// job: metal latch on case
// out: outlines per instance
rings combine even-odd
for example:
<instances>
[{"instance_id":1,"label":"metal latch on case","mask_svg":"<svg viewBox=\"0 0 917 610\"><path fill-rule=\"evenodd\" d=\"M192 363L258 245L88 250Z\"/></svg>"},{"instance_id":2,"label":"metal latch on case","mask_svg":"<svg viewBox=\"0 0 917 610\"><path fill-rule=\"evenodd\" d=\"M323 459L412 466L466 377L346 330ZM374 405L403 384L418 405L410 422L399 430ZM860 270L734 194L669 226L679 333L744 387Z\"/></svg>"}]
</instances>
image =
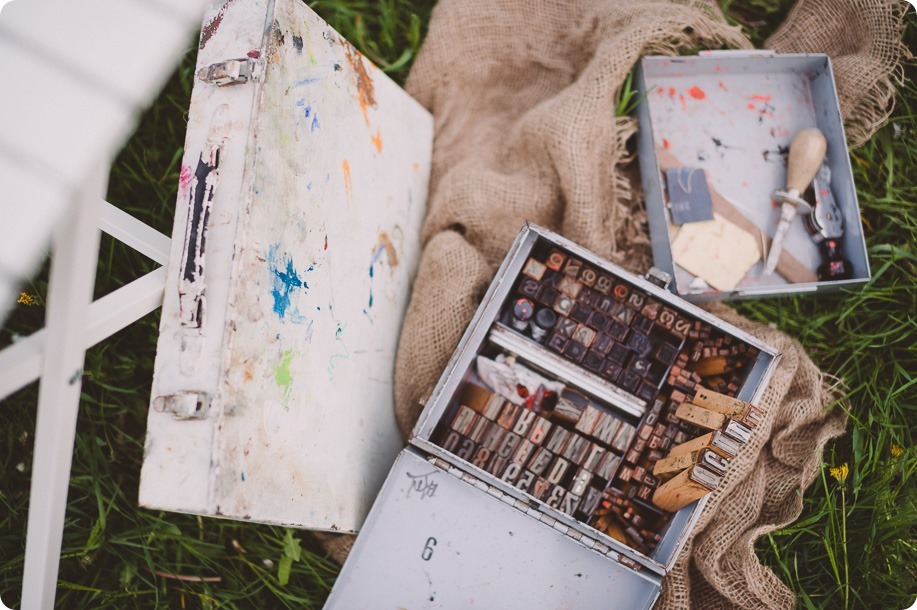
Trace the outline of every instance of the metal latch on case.
<instances>
[{"instance_id":1,"label":"metal latch on case","mask_svg":"<svg viewBox=\"0 0 917 610\"><path fill-rule=\"evenodd\" d=\"M165 412L172 413L175 418L184 420L191 419L205 419L209 412L211 401L210 395L202 392L178 392L174 394L155 397L152 406L158 412Z\"/></svg>"},{"instance_id":2,"label":"metal latch on case","mask_svg":"<svg viewBox=\"0 0 917 610\"><path fill-rule=\"evenodd\" d=\"M654 266L648 270L644 276L646 280L664 289L668 289L670 282L671 284L672 277L670 274Z\"/></svg>"},{"instance_id":3,"label":"metal latch on case","mask_svg":"<svg viewBox=\"0 0 917 610\"><path fill-rule=\"evenodd\" d=\"M218 62L202 68L197 72L197 76L203 81L221 86L240 84L258 78L260 65L255 58L240 58Z\"/></svg>"}]
</instances>

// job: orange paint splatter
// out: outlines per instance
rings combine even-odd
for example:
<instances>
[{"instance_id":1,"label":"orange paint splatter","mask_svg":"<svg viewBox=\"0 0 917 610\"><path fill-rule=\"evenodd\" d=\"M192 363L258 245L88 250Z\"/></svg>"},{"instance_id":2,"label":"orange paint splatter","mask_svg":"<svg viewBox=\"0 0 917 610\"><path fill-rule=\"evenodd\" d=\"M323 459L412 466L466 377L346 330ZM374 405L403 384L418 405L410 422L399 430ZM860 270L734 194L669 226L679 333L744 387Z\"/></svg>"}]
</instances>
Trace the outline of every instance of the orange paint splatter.
<instances>
[{"instance_id":1,"label":"orange paint splatter","mask_svg":"<svg viewBox=\"0 0 917 610\"><path fill-rule=\"evenodd\" d=\"M766 95L754 94L750 96L750 98L756 101L762 101L766 102L771 100L773 96L769 95Z\"/></svg>"},{"instance_id":2,"label":"orange paint splatter","mask_svg":"<svg viewBox=\"0 0 917 610\"><path fill-rule=\"evenodd\" d=\"M378 247L384 248L387 254L389 263L391 267L398 267L399 262L396 250L386 231L380 231L379 236L379 242Z\"/></svg>"},{"instance_id":3,"label":"orange paint splatter","mask_svg":"<svg viewBox=\"0 0 917 610\"><path fill-rule=\"evenodd\" d=\"M670 87L668 91L670 97L674 97L676 92L676 91L674 87Z\"/></svg>"},{"instance_id":4,"label":"orange paint splatter","mask_svg":"<svg viewBox=\"0 0 917 610\"><path fill-rule=\"evenodd\" d=\"M418 173L420 169L420 168L419 164L415 162L415 163L412 164L412 170L414 173Z\"/></svg>"},{"instance_id":5,"label":"orange paint splatter","mask_svg":"<svg viewBox=\"0 0 917 610\"><path fill-rule=\"evenodd\" d=\"M382 153L383 144L381 136L380 130L378 127L375 136L371 136L371 139L376 148L377 152Z\"/></svg>"},{"instance_id":6,"label":"orange paint splatter","mask_svg":"<svg viewBox=\"0 0 917 610\"><path fill-rule=\"evenodd\" d=\"M702 100L706 98L705 92L697 86L692 86L688 91L689 95L693 98L698 100Z\"/></svg>"},{"instance_id":7,"label":"orange paint splatter","mask_svg":"<svg viewBox=\"0 0 917 610\"><path fill-rule=\"evenodd\" d=\"M747 106L748 109L751 110L755 110L756 107L755 106L753 103L748 103Z\"/></svg>"},{"instance_id":8,"label":"orange paint splatter","mask_svg":"<svg viewBox=\"0 0 917 610\"><path fill-rule=\"evenodd\" d=\"M368 107L371 106L376 107L376 102L374 96L374 87L372 79L366 71L361 54L346 40L341 39L347 61L352 70L355 77L359 103L367 126L369 126Z\"/></svg>"},{"instance_id":9,"label":"orange paint splatter","mask_svg":"<svg viewBox=\"0 0 917 610\"><path fill-rule=\"evenodd\" d=\"M682 107L682 110L685 111L687 110L686 100L684 96L685 95L679 95L679 100Z\"/></svg>"},{"instance_id":10,"label":"orange paint splatter","mask_svg":"<svg viewBox=\"0 0 917 610\"><path fill-rule=\"evenodd\" d=\"M342 163L344 181L345 193L349 200L352 194L352 189L350 169L348 161L345 159Z\"/></svg>"},{"instance_id":11,"label":"orange paint splatter","mask_svg":"<svg viewBox=\"0 0 917 610\"><path fill-rule=\"evenodd\" d=\"M727 87L726 87L722 81L719 81L718 84L719 88L723 90L724 91L728 91Z\"/></svg>"},{"instance_id":12,"label":"orange paint splatter","mask_svg":"<svg viewBox=\"0 0 917 610\"><path fill-rule=\"evenodd\" d=\"M672 147L671 146L670 142L666 139L664 137L663 141L663 145L666 150L668 150Z\"/></svg>"}]
</instances>

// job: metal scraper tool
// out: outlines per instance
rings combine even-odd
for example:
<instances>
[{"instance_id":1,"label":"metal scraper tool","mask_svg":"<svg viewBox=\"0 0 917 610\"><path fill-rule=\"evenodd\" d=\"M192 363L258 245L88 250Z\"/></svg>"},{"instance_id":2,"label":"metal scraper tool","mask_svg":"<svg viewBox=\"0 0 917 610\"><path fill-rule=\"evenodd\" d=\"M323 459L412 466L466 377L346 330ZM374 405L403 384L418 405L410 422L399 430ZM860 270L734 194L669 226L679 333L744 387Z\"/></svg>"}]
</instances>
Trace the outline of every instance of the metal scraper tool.
<instances>
[{"instance_id":1,"label":"metal scraper tool","mask_svg":"<svg viewBox=\"0 0 917 610\"><path fill-rule=\"evenodd\" d=\"M824 135L817 128L808 128L800 131L795 135L790 145L787 173L787 185L785 190L773 192L773 200L782 203L780 217L765 265L765 274L773 273L781 253L788 229L798 212L809 214L813 208L800 197L812 181L824 159L827 145Z\"/></svg>"}]
</instances>

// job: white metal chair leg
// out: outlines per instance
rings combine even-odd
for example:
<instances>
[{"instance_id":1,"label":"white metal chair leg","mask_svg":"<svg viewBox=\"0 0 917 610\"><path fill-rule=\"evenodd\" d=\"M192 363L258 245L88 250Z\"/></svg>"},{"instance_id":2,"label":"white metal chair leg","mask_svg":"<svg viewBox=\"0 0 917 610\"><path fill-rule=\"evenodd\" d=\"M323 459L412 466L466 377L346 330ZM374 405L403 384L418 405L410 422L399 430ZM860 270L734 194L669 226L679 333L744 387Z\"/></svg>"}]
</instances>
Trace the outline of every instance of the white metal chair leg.
<instances>
[{"instance_id":1,"label":"white metal chair leg","mask_svg":"<svg viewBox=\"0 0 917 610\"><path fill-rule=\"evenodd\" d=\"M46 324L47 331L42 376L39 392L24 571L22 608L27 610L52 608L55 598L63 529L85 354L85 337L98 257L100 200L107 186L108 168L107 162L88 180L56 233L53 244Z\"/></svg>"}]
</instances>

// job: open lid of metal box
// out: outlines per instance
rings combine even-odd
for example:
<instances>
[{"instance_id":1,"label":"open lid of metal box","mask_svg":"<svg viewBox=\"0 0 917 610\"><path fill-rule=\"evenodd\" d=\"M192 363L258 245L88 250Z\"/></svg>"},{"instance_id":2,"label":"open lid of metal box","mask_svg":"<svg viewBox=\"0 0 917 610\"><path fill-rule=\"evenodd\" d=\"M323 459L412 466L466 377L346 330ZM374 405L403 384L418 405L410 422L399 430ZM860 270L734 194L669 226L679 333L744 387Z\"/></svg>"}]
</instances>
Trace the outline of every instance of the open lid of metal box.
<instances>
[{"instance_id":1,"label":"open lid of metal box","mask_svg":"<svg viewBox=\"0 0 917 610\"><path fill-rule=\"evenodd\" d=\"M402 442L394 418L392 383L395 349L420 251L420 227L424 215L432 142L432 116L298 0L216 2L205 17L191 106L158 346L139 502L146 507L352 533L359 528Z\"/></svg>"}]
</instances>

